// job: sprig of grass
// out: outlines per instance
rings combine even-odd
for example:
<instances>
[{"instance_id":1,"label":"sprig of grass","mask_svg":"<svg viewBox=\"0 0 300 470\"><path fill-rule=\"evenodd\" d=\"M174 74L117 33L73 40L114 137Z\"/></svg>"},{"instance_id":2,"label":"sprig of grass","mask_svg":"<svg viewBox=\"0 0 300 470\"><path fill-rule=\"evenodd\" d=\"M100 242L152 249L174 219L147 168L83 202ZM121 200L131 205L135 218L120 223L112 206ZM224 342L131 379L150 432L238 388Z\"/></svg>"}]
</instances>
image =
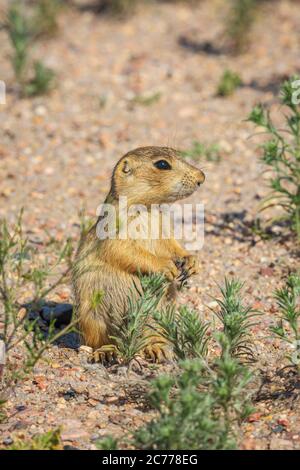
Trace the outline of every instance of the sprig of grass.
<instances>
[{"instance_id":1,"label":"sprig of grass","mask_svg":"<svg viewBox=\"0 0 300 470\"><path fill-rule=\"evenodd\" d=\"M155 321L158 326L158 331L173 347L173 351L176 357L181 360L190 358L201 357L207 357L209 340L208 330L210 325L201 320L198 313L187 306L183 306L178 310L173 306L168 306L168 307L155 314L154 317Z\"/></svg>"},{"instance_id":2,"label":"sprig of grass","mask_svg":"<svg viewBox=\"0 0 300 470\"><path fill-rule=\"evenodd\" d=\"M100 450L118 450L118 440L111 436L106 436L106 437L96 442L96 447Z\"/></svg>"},{"instance_id":3,"label":"sprig of grass","mask_svg":"<svg viewBox=\"0 0 300 470\"><path fill-rule=\"evenodd\" d=\"M246 48L248 44L251 28L254 21L256 17L257 9L259 3L258 0L230 0L230 7L229 14L225 20L227 24L226 27L226 34L229 39L231 47L234 53L239 53L243 52Z\"/></svg>"},{"instance_id":4,"label":"sprig of grass","mask_svg":"<svg viewBox=\"0 0 300 470\"><path fill-rule=\"evenodd\" d=\"M294 77L284 82L281 88L281 103L287 107L288 112L285 116L286 127L283 129L278 128L274 123L270 115L270 112L261 105L257 105L252 111L247 120L258 126L262 127L269 136L269 140L262 145L262 161L271 175L269 180L269 184L271 191L268 196L264 199L261 210L265 210L275 206L280 207L284 214L284 219L290 222L292 229L296 234L300 242L300 108L294 99L295 90L293 83L300 79L298 77Z\"/></svg>"},{"instance_id":5,"label":"sprig of grass","mask_svg":"<svg viewBox=\"0 0 300 470\"><path fill-rule=\"evenodd\" d=\"M198 141L194 141L192 146L190 150L181 151L181 155L186 158L190 158L193 160L197 161L203 158L211 162L219 162L221 159L220 151L220 147L217 143L207 144Z\"/></svg>"},{"instance_id":6,"label":"sprig of grass","mask_svg":"<svg viewBox=\"0 0 300 470\"><path fill-rule=\"evenodd\" d=\"M58 29L58 15L62 8L63 4L62 0L37 0L33 18L33 26L36 35L45 35L49 36L55 34Z\"/></svg>"},{"instance_id":7,"label":"sprig of grass","mask_svg":"<svg viewBox=\"0 0 300 470\"><path fill-rule=\"evenodd\" d=\"M242 80L240 76L236 73L228 69L226 70L225 70L219 82L217 89L217 95L219 96L226 97L232 95L235 91L236 89L242 85Z\"/></svg>"},{"instance_id":8,"label":"sprig of grass","mask_svg":"<svg viewBox=\"0 0 300 470\"><path fill-rule=\"evenodd\" d=\"M225 429L224 424L218 421L214 415L214 399L210 393L200 393L198 388L203 382L205 371L200 361L181 363L182 372L178 379L166 376L159 377L152 384L152 390L149 397L151 406L158 412L158 417L147 425L138 430L134 435L134 444L137 449L158 450L172 449L173 450L186 449L190 450L195 449L221 449L231 447L225 436Z\"/></svg>"},{"instance_id":9,"label":"sprig of grass","mask_svg":"<svg viewBox=\"0 0 300 470\"><path fill-rule=\"evenodd\" d=\"M128 436L125 439L127 445L138 449L157 450L178 449L203 450L233 449L237 447L237 440L239 426L253 411L250 400L251 396L247 388L253 374L240 360L239 354L235 354L237 343L248 338L247 331L251 325L249 321L242 321L239 317L238 328L234 328L235 334L232 334L232 325L226 322L226 328L214 335L219 345L219 354L210 361L201 354L193 354L195 358L179 362L180 369L177 376L160 376L152 382L152 386L149 396L150 403L157 413L156 418L133 433L133 438ZM191 349L189 335L194 328L197 336L199 321L195 313L187 309L182 314L188 317L187 326L185 320L180 321L172 309L170 316L165 316L159 327L164 329L166 338L182 344L176 348L186 357ZM238 316L248 317L249 311L238 302L237 298L240 294L241 283L237 281L226 281L223 290L224 302L219 301L224 313L220 320L232 314L238 309ZM100 448L111 449L117 448L118 444L117 440L107 439L103 443L99 443ZM188 329L187 341L181 341L182 333ZM192 319L197 323L191 326ZM160 323L160 317L156 317Z\"/></svg>"},{"instance_id":10,"label":"sprig of grass","mask_svg":"<svg viewBox=\"0 0 300 470\"><path fill-rule=\"evenodd\" d=\"M136 7L139 2L139 0L101 0L101 7L103 10L108 12L116 16L128 16L128 15L133 13L134 12Z\"/></svg>"},{"instance_id":11,"label":"sprig of grass","mask_svg":"<svg viewBox=\"0 0 300 470\"><path fill-rule=\"evenodd\" d=\"M69 241L57 254L57 261L50 267L47 262L40 263L39 254L32 246L23 234L22 219L23 212L21 212L16 222L11 228L5 220L0 220L0 299L3 305L0 317L0 337L1 343L4 347L4 357L2 371L2 380L0 386L1 390L0 399L4 399L2 393L7 394L14 385L28 375L37 362L41 359L45 351L62 336L72 331L75 325L76 320L62 330L56 331L54 323L50 324L46 337L39 327L37 320L30 322L25 314L19 315L20 308L19 295L27 288L28 292L34 289L33 304L40 305L45 297L65 279L70 269L72 250ZM23 348L22 360L17 363L14 359L14 352L18 346ZM55 271L63 260L69 267L58 276ZM55 282L49 283L49 279L54 273L56 278Z\"/></svg>"},{"instance_id":12,"label":"sprig of grass","mask_svg":"<svg viewBox=\"0 0 300 470\"><path fill-rule=\"evenodd\" d=\"M236 448L236 428L253 410L250 404L249 395L245 388L252 378L251 372L230 355L226 337L224 334L221 340L222 353L209 368L199 359L180 362L181 371L178 377L161 376L153 382L150 398L150 402L158 413L158 417L134 433L133 445L139 449L163 450L168 449L200 449L211 450Z\"/></svg>"},{"instance_id":13,"label":"sprig of grass","mask_svg":"<svg viewBox=\"0 0 300 470\"><path fill-rule=\"evenodd\" d=\"M16 439L14 443L10 446L5 448L8 450L61 450L63 446L62 445L60 435L60 429L55 429L47 432L43 434L39 434L35 436L29 440L20 439Z\"/></svg>"},{"instance_id":14,"label":"sprig of grass","mask_svg":"<svg viewBox=\"0 0 300 470\"><path fill-rule=\"evenodd\" d=\"M114 325L115 332L111 337L113 344L105 347L105 350L111 350L116 351L118 356L124 364L129 364L140 355L155 335L154 331L151 327L151 322L154 314L165 292L165 280L163 276L153 275L142 281L143 291L142 295L137 296L137 292L131 292L128 297L128 307L123 319L120 323Z\"/></svg>"},{"instance_id":15,"label":"sprig of grass","mask_svg":"<svg viewBox=\"0 0 300 470\"><path fill-rule=\"evenodd\" d=\"M15 74L18 81L23 84L25 77L24 78L28 60L28 50L30 46L31 36L30 27L29 22L23 11L19 2L13 2L8 11L7 18L7 28L10 40L14 50L14 54L11 59Z\"/></svg>"},{"instance_id":16,"label":"sprig of grass","mask_svg":"<svg viewBox=\"0 0 300 470\"><path fill-rule=\"evenodd\" d=\"M238 280L233 279L229 281L226 277L224 287L220 287L222 298L216 300L219 306L219 310L215 311L216 315L222 323L224 335L227 339L229 347L229 354L234 357L244 361L254 361L254 355L250 339L249 329L256 324L253 320L259 313L250 306L244 305L242 294L243 284Z\"/></svg>"},{"instance_id":17,"label":"sprig of grass","mask_svg":"<svg viewBox=\"0 0 300 470\"><path fill-rule=\"evenodd\" d=\"M90 217L86 214L86 210L83 206L78 212L79 220L80 238L82 239L85 237L92 227L96 222L96 220Z\"/></svg>"},{"instance_id":18,"label":"sprig of grass","mask_svg":"<svg viewBox=\"0 0 300 470\"><path fill-rule=\"evenodd\" d=\"M25 88L25 92L26 96L34 96L46 94L54 85L54 81L55 75L54 71L39 61L35 61L33 66L34 72L33 78L26 84Z\"/></svg>"},{"instance_id":19,"label":"sprig of grass","mask_svg":"<svg viewBox=\"0 0 300 470\"><path fill-rule=\"evenodd\" d=\"M141 95L137 95L130 101L134 104L138 104L144 106L151 106L151 105L156 103L157 102L161 99L161 94L160 92L156 92L154 93Z\"/></svg>"},{"instance_id":20,"label":"sprig of grass","mask_svg":"<svg viewBox=\"0 0 300 470\"><path fill-rule=\"evenodd\" d=\"M293 352L287 356L291 364L296 365L300 370L300 276L297 274L292 274L287 280L285 286L276 290L274 295L280 314L278 323L270 328L272 332L285 342L293 347Z\"/></svg>"},{"instance_id":21,"label":"sprig of grass","mask_svg":"<svg viewBox=\"0 0 300 470\"><path fill-rule=\"evenodd\" d=\"M17 0L12 3L8 10L6 27L13 50L13 54L11 59L16 78L20 86L21 95L26 96L34 96L47 93L53 87L55 74L51 69L47 67L41 62L37 61L32 64L30 60L31 49L36 36L36 32L32 25L32 18L26 13L25 9L20 1Z\"/></svg>"}]
</instances>

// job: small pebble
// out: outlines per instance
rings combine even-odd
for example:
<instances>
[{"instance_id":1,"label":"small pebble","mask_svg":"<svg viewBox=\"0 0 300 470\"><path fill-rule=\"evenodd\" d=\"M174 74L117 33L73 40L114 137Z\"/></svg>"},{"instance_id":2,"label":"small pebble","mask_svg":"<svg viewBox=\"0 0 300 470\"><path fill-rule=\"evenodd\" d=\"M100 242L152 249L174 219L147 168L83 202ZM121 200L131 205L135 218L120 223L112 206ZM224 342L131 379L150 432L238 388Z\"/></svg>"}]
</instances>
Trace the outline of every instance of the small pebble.
<instances>
[{"instance_id":1,"label":"small pebble","mask_svg":"<svg viewBox=\"0 0 300 470\"><path fill-rule=\"evenodd\" d=\"M11 437L9 437L5 438L2 442L4 445L9 446L7 445L12 445L14 441L13 440Z\"/></svg>"}]
</instances>

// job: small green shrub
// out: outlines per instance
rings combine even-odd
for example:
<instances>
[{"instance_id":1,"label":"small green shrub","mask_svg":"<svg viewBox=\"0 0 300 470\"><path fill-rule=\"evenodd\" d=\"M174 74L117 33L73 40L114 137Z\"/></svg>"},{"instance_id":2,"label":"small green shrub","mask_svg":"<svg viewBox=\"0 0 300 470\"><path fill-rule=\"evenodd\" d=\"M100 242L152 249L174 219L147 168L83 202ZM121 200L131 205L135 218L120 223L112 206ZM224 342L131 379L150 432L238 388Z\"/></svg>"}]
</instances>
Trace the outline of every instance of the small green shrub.
<instances>
[{"instance_id":1,"label":"small green shrub","mask_svg":"<svg viewBox=\"0 0 300 470\"><path fill-rule=\"evenodd\" d=\"M117 17L122 17L127 16L135 12L136 8L140 5L145 5L153 3L178 3L182 2L183 3L187 3L196 4L199 0L98 0L99 10L107 13Z\"/></svg>"},{"instance_id":2,"label":"small green shrub","mask_svg":"<svg viewBox=\"0 0 300 470\"><path fill-rule=\"evenodd\" d=\"M20 91L23 96L33 96L47 93L53 85L55 75L53 71L37 60L33 65L30 60L30 51L35 38L35 31L32 25L32 17L26 13L25 9L20 1L14 1L8 10L7 17L7 23L6 25L8 34L13 50L13 54L11 59L16 78L20 87Z\"/></svg>"},{"instance_id":3,"label":"small green shrub","mask_svg":"<svg viewBox=\"0 0 300 470\"><path fill-rule=\"evenodd\" d=\"M12 58L12 63L17 80L22 84L25 80L25 76L28 59L28 50L30 46L31 36L29 22L22 9L20 4L14 1L8 11L7 20L7 27L10 40L14 50L14 54Z\"/></svg>"},{"instance_id":4,"label":"small green shrub","mask_svg":"<svg viewBox=\"0 0 300 470\"><path fill-rule=\"evenodd\" d=\"M161 97L161 93L160 92L156 92L154 93L141 95L137 95L130 101L134 104L136 104L144 106L150 106L153 104L154 104L159 101Z\"/></svg>"},{"instance_id":5,"label":"small green shrub","mask_svg":"<svg viewBox=\"0 0 300 470\"><path fill-rule=\"evenodd\" d=\"M270 328L272 332L285 342L292 346L293 352L287 356L291 364L295 365L300 369L300 276L296 274L292 274L288 279L285 286L275 291L275 298L279 310L280 316L278 323Z\"/></svg>"},{"instance_id":6,"label":"small green shrub","mask_svg":"<svg viewBox=\"0 0 300 470\"><path fill-rule=\"evenodd\" d=\"M37 35L52 35L56 33L58 29L58 15L62 8L63 1L59 0L37 0L33 18L33 27Z\"/></svg>"},{"instance_id":7,"label":"small green shrub","mask_svg":"<svg viewBox=\"0 0 300 470\"><path fill-rule=\"evenodd\" d=\"M212 394L199 391L199 386L203 385L204 376L207 382L205 371L200 361L181 363L182 373L177 379L165 376L161 376L153 382L150 397L150 403L158 413L158 417L147 425L136 432L134 436L134 445L139 449L155 450L204 449L223 449L232 447L228 440L223 420L216 419L214 407L215 401Z\"/></svg>"},{"instance_id":8,"label":"small green shrub","mask_svg":"<svg viewBox=\"0 0 300 470\"><path fill-rule=\"evenodd\" d=\"M99 4L101 9L108 12L109 13L116 16L126 16L134 12L136 7L141 1L139 0L99 0Z\"/></svg>"},{"instance_id":9,"label":"small green shrub","mask_svg":"<svg viewBox=\"0 0 300 470\"><path fill-rule=\"evenodd\" d=\"M80 234L81 238L85 237L86 235L96 222L97 219L94 219L88 216L84 207L80 209L78 214L79 218L79 222Z\"/></svg>"},{"instance_id":10,"label":"small green shrub","mask_svg":"<svg viewBox=\"0 0 300 470\"><path fill-rule=\"evenodd\" d=\"M259 313L243 303L242 291L243 285L240 281L235 279L229 280L225 278L225 286L220 288L222 296L222 298L216 300L220 309L215 312L223 326L223 330L228 342L229 352L231 356L244 361L253 361L254 356L251 344L249 329L256 324L252 320Z\"/></svg>"},{"instance_id":11,"label":"small green shrub","mask_svg":"<svg viewBox=\"0 0 300 470\"><path fill-rule=\"evenodd\" d=\"M199 314L186 306L183 306L177 310L174 306L170 306L154 314L154 317L160 333L173 347L173 351L176 357L181 360L191 358L200 357L204 357L207 355L209 338L208 334L209 324L204 322L200 319Z\"/></svg>"},{"instance_id":12,"label":"small green shrub","mask_svg":"<svg viewBox=\"0 0 300 470\"><path fill-rule=\"evenodd\" d=\"M134 446L139 449L162 450L196 449L203 450L231 449L236 447L235 427L251 413L252 409L245 388L251 379L251 373L230 356L226 344L226 338L222 337L222 355L215 362L212 368L208 369L200 359L181 362L181 371L178 377L174 378L163 376L154 381L150 395L151 404L158 411L158 417L134 434Z\"/></svg>"},{"instance_id":13,"label":"small green shrub","mask_svg":"<svg viewBox=\"0 0 300 470\"><path fill-rule=\"evenodd\" d=\"M165 281L163 276L152 275L146 278L142 282L143 290L143 294L137 297L135 293L130 294L128 298L128 306L126 314L120 324L114 326L115 332L111 337L114 344L102 347L104 352L115 351L117 355L124 364L129 364L140 355L155 335L154 331L151 326L153 315L157 308L160 301L164 294L165 288Z\"/></svg>"},{"instance_id":14,"label":"small green shrub","mask_svg":"<svg viewBox=\"0 0 300 470\"><path fill-rule=\"evenodd\" d=\"M20 314L21 306L18 299L22 292L34 290L32 305L38 309L47 295L65 279L70 269L71 262L72 248L69 241L58 251L56 262L50 267L47 260L41 262L38 250L32 246L23 233L21 213L15 225L10 227L5 220L0 220L0 299L2 304L0 314L0 350L2 351L0 359L0 401L5 401L7 395L17 382L23 379L29 374L35 365L42 357L45 351L60 337L73 330L75 322L60 331L55 330L54 323L50 324L47 336L40 330L37 320L29 321L25 313ZM16 362L14 352L17 347L22 347L22 358ZM63 260L69 266L59 275L56 271ZM56 280L51 283L50 277L56 275Z\"/></svg>"},{"instance_id":15,"label":"small green shrub","mask_svg":"<svg viewBox=\"0 0 300 470\"><path fill-rule=\"evenodd\" d=\"M60 436L60 432L59 428L54 430L51 430L43 434L36 435L32 439L28 440L18 439L10 446L5 449L12 450L58 450L62 449L62 446Z\"/></svg>"},{"instance_id":16,"label":"small green shrub","mask_svg":"<svg viewBox=\"0 0 300 470\"><path fill-rule=\"evenodd\" d=\"M35 96L45 94L53 87L54 83L55 74L52 69L47 67L42 63L37 60L34 64L34 76L27 85L26 83L25 92L26 96Z\"/></svg>"},{"instance_id":17,"label":"small green shrub","mask_svg":"<svg viewBox=\"0 0 300 470\"><path fill-rule=\"evenodd\" d=\"M229 14L226 18L226 34L229 39L231 48L235 53L239 53L243 51L246 47L248 43L251 27L255 19L258 5L258 0L230 0L230 9Z\"/></svg>"},{"instance_id":18,"label":"small green shrub","mask_svg":"<svg viewBox=\"0 0 300 470\"><path fill-rule=\"evenodd\" d=\"M272 237L272 233L268 228L264 226L262 221L260 217L255 217L255 218L252 222L249 228L252 234L259 237L262 240L270 240Z\"/></svg>"},{"instance_id":19,"label":"small green shrub","mask_svg":"<svg viewBox=\"0 0 300 470\"><path fill-rule=\"evenodd\" d=\"M99 450L118 450L118 443L116 439L111 436L108 436L96 442L96 445Z\"/></svg>"},{"instance_id":20,"label":"small green shrub","mask_svg":"<svg viewBox=\"0 0 300 470\"><path fill-rule=\"evenodd\" d=\"M220 149L219 145L217 143L209 144L205 144L198 141L194 141L191 149L181 152L181 155L186 158L190 158L193 160L197 161L204 158L208 161L214 162L218 162L221 160Z\"/></svg>"},{"instance_id":21,"label":"small green shrub","mask_svg":"<svg viewBox=\"0 0 300 470\"><path fill-rule=\"evenodd\" d=\"M160 336L170 344L175 355L179 359L203 358L207 356L209 342L211 338L210 331L210 324L201 320L198 313L187 306L183 306L178 309L172 305L159 308L160 301L164 295L166 286L163 276L152 275L142 278L143 292L142 297L130 296L128 300L129 304L128 310L121 324L115 327L116 331L112 337L114 345L104 346L105 351L115 350L122 361L127 364L137 357L146 346L151 338ZM251 327L256 324L251 320L259 314L242 301L242 284L237 280L225 280L225 286L221 290L222 298L217 300L220 309L215 312L223 326L223 330L228 342L230 355L244 362L252 362L254 358L249 331Z\"/></svg>"},{"instance_id":22,"label":"small green shrub","mask_svg":"<svg viewBox=\"0 0 300 470\"><path fill-rule=\"evenodd\" d=\"M6 400L0 399L0 424L6 420L7 416L5 409Z\"/></svg>"},{"instance_id":23,"label":"small green shrub","mask_svg":"<svg viewBox=\"0 0 300 470\"><path fill-rule=\"evenodd\" d=\"M242 85L242 81L240 77L237 73L233 72L230 70L225 70L220 80L217 90L217 95L224 97L226 97L232 95L237 88Z\"/></svg>"},{"instance_id":24,"label":"small green shrub","mask_svg":"<svg viewBox=\"0 0 300 470\"><path fill-rule=\"evenodd\" d=\"M157 412L157 417L133 433L133 438L127 437L126 443L137 449L157 450L178 449L212 450L237 448L238 425L253 411L247 386L252 378L252 373L241 361L237 350L239 346L243 347L249 338L248 331L251 326L249 319L250 310L243 306L239 297L241 285L239 281L226 281L223 290L223 301L218 301L221 308L220 319L223 325L223 331L216 333L214 337L219 346L218 356L209 360L206 356L208 327L200 321L195 312L186 309L182 311L183 319L173 310L167 310L169 317L165 313L157 314L155 317L165 337L172 342L180 357L195 357L179 362L179 371L177 376L160 376L153 381L149 399L152 406ZM106 440L99 443L100 448L113 449L117 447L117 440ZM230 322L225 321L225 317L234 315L237 309L237 320Z\"/></svg>"},{"instance_id":25,"label":"small green shrub","mask_svg":"<svg viewBox=\"0 0 300 470\"><path fill-rule=\"evenodd\" d=\"M280 207L285 215L282 219L290 223L292 229L297 235L300 242L300 108L298 104L295 104L293 98L295 90L293 84L299 77L294 77L284 83L281 89L281 101L283 105L287 107L288 112L285 116L286 126L284 129L275 125L272 120L269 112L261 104L255 107L248 118L248 120L258 126L262 127L269 137L268 141L262 145L262 161L271 175L269 182L271 190L270 194L264 199L261 210L265 210L275 206Z\"/></svg>"}]
</instances>

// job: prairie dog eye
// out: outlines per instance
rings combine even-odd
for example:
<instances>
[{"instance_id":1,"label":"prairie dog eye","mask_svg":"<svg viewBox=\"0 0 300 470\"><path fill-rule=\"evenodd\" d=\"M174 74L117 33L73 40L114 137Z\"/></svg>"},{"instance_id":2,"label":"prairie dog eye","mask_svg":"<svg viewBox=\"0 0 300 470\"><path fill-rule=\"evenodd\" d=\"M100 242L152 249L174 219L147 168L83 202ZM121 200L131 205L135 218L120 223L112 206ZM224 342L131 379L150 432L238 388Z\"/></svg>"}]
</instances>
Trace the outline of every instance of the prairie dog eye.
<instances>
[{"instance_id":1,"label":"prairie dog eye","mask_svg":"<svg viewBox=\"0 0 300 470\"><path fill-rule=\"evenodd\" d=\"M170 170L171 168L170 164L165 160L160 160L156 162L155 161L154 166L160 170Z\"/></svg>"},{"instance_id":2,"label":"prairie dog eye","mask_svg":"<svg viewBox=\"0 0 300 470\"><path fill-rule=\"evenodd\" d=\"M122 168L123 173L127 174L131 173L131 169L127 161L124 161L123 170Z\"/></svg>"}]
</instances>

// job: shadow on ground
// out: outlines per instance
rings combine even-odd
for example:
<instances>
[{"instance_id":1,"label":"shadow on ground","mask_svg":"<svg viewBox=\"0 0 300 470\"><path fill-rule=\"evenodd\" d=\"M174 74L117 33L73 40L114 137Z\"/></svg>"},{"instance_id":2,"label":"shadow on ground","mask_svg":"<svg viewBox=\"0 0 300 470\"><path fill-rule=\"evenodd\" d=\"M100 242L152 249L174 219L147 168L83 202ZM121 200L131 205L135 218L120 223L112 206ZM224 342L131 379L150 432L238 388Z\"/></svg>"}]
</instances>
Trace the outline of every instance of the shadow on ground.
<instances>
[{"instance_id":1,"label":"shadow on ground","mask_svg":"<svg viewBox=\"0 0 300 470\"><path fill-rule=\"evenodd\" d=\"M223 237L227 234L234 240L240 243L246 243L253 246L261 240L275 239L280 243L284 243L290 240L291 236L290 230L287 230L289 226L287 222L279 221L271 225L263 226L259 218L253 219L249 214L247 210L243 210L239 211L228 211L216 214L213 213L209 214L205 223L206 229L205 236L210 236Z\"/></svg>"},{"instance_id":2,"label":"shadow on ground","mask_svg":"<svg viewBox=\"0 0 300 470\"><path fill-rule=\"evenodd\" d=\"M178 39L178 44L183 48L193 53L204 53L210 55L218 56L229 53L229 49L224 46L216 46L213 42L209 41L197 41L192 39L185 35L181 35Z\"/></svg>"},{"instance_id":3,"label":"shadow on ground","mask_svg":"<svg viewBox=\"0 0 300 470\"><path fill-rule=\"evenodd\" d=\"M268 375L264 375L262 378L262 382L255 399L256 402L271 400L289 400L291 409L295 400L299 400L300 396L300 378L299 373L296 366L286 366L286 367L276 370L275 374L271 377Z\"/></svg>"}]
</instances>

